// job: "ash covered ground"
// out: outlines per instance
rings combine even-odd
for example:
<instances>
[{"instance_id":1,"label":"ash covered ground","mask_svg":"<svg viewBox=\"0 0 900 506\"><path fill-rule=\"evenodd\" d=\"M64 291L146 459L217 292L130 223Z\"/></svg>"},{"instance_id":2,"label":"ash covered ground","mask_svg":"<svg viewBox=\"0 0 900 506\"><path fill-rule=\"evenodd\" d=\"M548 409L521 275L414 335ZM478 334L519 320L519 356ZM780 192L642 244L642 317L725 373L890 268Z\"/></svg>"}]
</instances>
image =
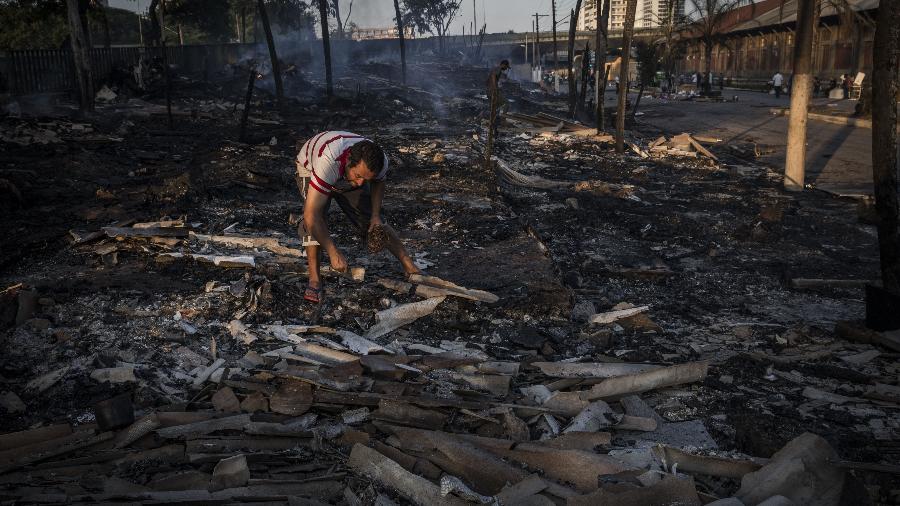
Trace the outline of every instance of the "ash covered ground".
<instances>
[{"instance_id":1,"label":"ash covered ground","mask_svg":"<svg viewBox=\"0 0 900 506\"><path fill-rule=\"evenodd\" d=\"M399 448L421 465L414 473L434 480L452 474L484 496L500 493L449 457L428 459L426 450L395 444L404 432L385 424L519 441L548 441L572 421L571 407L548 409L519 388L545 384L550 392L586 392L597 380L549 375L534 362L661 365L709 363L702 380L638 392L647 413L611 398L612 418L625 414L653 420L655 430L615 430L595 454L614 455L630 469L655 469L649 450L656 442L707 456L770 458L794 438L808 431L824 437L842 461L897 465L898 355L890 349L848 340L835 325L857 328L864 315L863 286L797 288L797 279L877 279L878 273L875 228L859 218L856 202L818 192L784 193L777 171L712 145L718 159L616 153L606 140L507 118L500 129L491 166L484 163L488 101L482 86L488 69L439 63L412 65L413 87L401 88L391 65L363 65L339 82L337 98L326 99L314 78L279 112L268 92L256 90L246 142L237 140L245 78L241 76L211 84L179 79L174 87L174 122L170 129L160 95L114 101L85 120L52 114L0 120L5 235L0 239L3 333L1 429L5 432L29 431L4 440L0 497L24 501L241 501L250 496L285 502L287 497L336 504L374 503L380 496L401 502L411 498L353 466L354 443ZM334 330L369 336L378 312L423 300L408 291L390 289L382 279L403 282L401 267L387 252L371 255L333 205L329 225L353 265L366 267L365 282L328 276L322 305L305 303L306 259L257 247L235 247L204 236L272 237L283 248L299 250L296 224L303 206L293 178L296 149L314 133L335 129L355 131L382 144L394 164L385 201L386 216L426 274L499 296L494 304L449 295L428 314L371 340L394 354L374 353L384 364L332 362L300 349L309 342L346 355ZM565 100L524 84L507 87L513 112L565 116ZM124 393L135 420L155 420L155 428L128 442L128 424L111 425L97 405ZM852 470L854 486L881 502L897 501L897 483L888 472ZM697 473L691 479L703 502L739 491L741 479ZM221 474L221 460L244 454L249 475L239 486L204 487ZM116 238L102 227L132 227L135 223L188 232L171 237ZM598 488L535 462L515 464L588 495ZM240 416L248 419L198 436L171 435L167 429ZM63 450L18 445L10 440L52 427L68 427L27 444L69 437ZM190 256L253 256L254 267L215 265ZM608 323L590 323L594 315L649 306ZM561 505L567 498L545 487L542 497ZM286 438L259 423L293 427ZM479 364L515 364L498 374ZM632 142L642 143L639 123L632 126ZM208 496L157 496L203 490ZM402 417L388 404L405 401ZM347 414L364 408L361 420Z\"/></svg>"}]
</instances>

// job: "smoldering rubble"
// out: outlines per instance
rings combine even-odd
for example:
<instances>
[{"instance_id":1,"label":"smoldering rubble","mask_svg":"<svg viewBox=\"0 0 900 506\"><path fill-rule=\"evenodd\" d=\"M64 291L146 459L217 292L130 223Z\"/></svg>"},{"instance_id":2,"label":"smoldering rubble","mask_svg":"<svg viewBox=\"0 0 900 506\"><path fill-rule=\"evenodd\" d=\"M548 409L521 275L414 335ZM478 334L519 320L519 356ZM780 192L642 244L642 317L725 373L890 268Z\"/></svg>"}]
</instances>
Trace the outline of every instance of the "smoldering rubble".
<instances>
[{"instance_id":1,"label":"smoldering rubble","mask_svg":"<svg viewBox=\"0 0 900 506\"><path fill-rule=\"evenodd\" d=\"M174 97L172 130L162 98L111 96L90 119L73 120L64 111L2 118L0 179L6 232L2 240L2 359L0 497L11 503L502 504L858 504L897 501L899 335L863 328L862 286L878 276L874 228L858 218L856 204L821 193L786 194L779 189L780 176L750 155L685 135L642 139L639 126L630 131L627 154L615 154L611 137L565 117L565 101L524 82L507 87L514 112L503 116L491 160L486 160L488 102L482 86L487 68L424 60L410 66L411 85L397 84L394 65L374 63L347 68L331 101L321 96L321 78L309 71L297 75L309 84L280 111L265 88L252 95L244 140L239 139L246 76L209 83L180 78ZM307 260L295 228L303 209L293 178L295 150L314 132L349 129L380 142L395 165L384 207L424 275L405 279L388 253L372 253L337 216L330 225L354 266L353 275L326 272L326 297L320 306L303 302Z\"/></svg>"}]
</instances>

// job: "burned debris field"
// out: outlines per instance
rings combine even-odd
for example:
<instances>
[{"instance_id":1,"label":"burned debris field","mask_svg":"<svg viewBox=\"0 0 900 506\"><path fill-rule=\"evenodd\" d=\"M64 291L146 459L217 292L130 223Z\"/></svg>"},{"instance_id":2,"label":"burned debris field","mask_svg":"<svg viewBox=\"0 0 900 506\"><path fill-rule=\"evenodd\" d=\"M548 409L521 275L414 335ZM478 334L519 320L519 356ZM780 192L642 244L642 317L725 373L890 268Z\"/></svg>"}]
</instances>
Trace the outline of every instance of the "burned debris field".
<instances>
[{"instance_id":1,"label":"burned debris field","mask_svg":"<svg viewBox=\"0 0 900 506\"><path fill-rule=\"evenodd\" d=\"M21 98L18 113L0 117L0 202L4 233L0 239L0 380L0 501L11 504L571 504L895 504L900 498L898 332L867 330L865 285L880 278L877 236L869 203L816 190L785 192L780 171L743 150L688 134L659 136L660 128L629 118L626 153L616 153L613 137L567 117L567 99L532 83L510 81L502 88L510 106L490 139L491 105L483 86L490 67L424 57L407 64L407 84L401 84L399 63L376 61L342 68L329 98L319 69L301 65L285 75L286 96L279 105L265 69L241 64L204 78L185 73L171 77L170 109L161 82L143 94L112 93L89 115L80 118L67 100L36 102ZM344 274L324 262L321 302L304 300L310 277L302 234L304 203L295 181L297 155L306 141L325 131L350 131L378 143L391 164L383 212L421 273L407 275L387 250L373 253L335 204L327 210L330 233L351 264ZM248 73L257 77L249 103Z\"/></svg>"}]
</instances>

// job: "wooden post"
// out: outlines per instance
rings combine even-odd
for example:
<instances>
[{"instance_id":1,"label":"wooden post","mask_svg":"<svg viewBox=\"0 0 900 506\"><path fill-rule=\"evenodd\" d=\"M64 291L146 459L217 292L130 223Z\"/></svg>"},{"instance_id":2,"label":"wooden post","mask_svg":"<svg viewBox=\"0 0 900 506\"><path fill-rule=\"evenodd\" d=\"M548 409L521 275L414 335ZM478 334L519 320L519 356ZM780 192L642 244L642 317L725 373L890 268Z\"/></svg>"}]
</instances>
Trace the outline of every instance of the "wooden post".
<instances>
[{"instance_id":1,"label":"wooden post","mask_svg":"<svg viewBox=\"0 0 900 506\"><path fill-rule=\"evenodd\" d=\"M788 132L784 185L785 189L789 191L803 191L805 182L806 135L808 107L812 81L812 77L810 73L813 32L813 23L815 19L815 0L798 0L798 8L793 59L793 83L791 89L791 101Z\"/></svg>"},{"instance_id":2,"label":"wooden post","mask_svg":"<svg viewBox=\"0 0 900 506\"><path fill-rule=\"evenodd\" d=\"M326 0L318 0L320 15L321 27L325 66L326 78L326 93L328 97L333 96L333 80L331 60L330 39L328 29L328 17Z\"/></svg>"},{"instance_id":3,"label":"wooden post","mask_svg":"<svg viewBox=\"0 0 900 506\"><path fill-rule=\"evenodd\" d=\"M625 112L626 101L628 90L628 71L632 38L633 34L633 27L635 19L637 0L627 0L625 23L623 29L623 43L620 64L620 80L618 94L616 125L616 153L624 153L624 142Z\"/></svg>"},{"instance_id":4,"label":"wooden post","mask_svg":"<svg viewBox=\"0 0 900 506\"><path fill-rule=\"evenodd\" d=\"M872 83L873 110L872 121L872 143L875 207L879 220L877 225L883 289L900 297L900 223L900 197L898 193L898 137L897 132L898 112L896 99L900 85L897 80L898 70L900 66L900 2L895 0L882 2L877 13Z\"/></svg>"},{"instance_id":5,"label":"wooden post","mask_svg":"<svg viewBox=\"0 0 900 506\"><path fill-rule=\"evenodd\" d=\"M246 125L248 120L254 86L257 78L257 73L255 65L251 65L247 90L245 97L244 108L241 119L240 127L239 140L242 142L247 142L246 131Z\"/></svg>"}]
</instances>

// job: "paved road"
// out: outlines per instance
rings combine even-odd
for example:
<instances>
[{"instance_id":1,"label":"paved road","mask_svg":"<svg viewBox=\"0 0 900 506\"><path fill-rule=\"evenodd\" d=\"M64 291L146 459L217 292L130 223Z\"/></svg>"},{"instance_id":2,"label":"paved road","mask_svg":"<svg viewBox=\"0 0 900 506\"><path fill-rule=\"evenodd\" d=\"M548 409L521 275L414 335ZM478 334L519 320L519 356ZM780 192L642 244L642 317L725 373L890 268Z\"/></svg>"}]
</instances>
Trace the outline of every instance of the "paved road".
<instances>
[{"instance_id":1,"label":"paved road","mask_svg":"<svg viewBox=\"0 0 900 506\"><path fill-rule=\"evenodd\" d=\"M779 99L763 93L725 89L724 96L738 96L738 102L713 103L685 101L674 101L643 98L639 110L645 113L637 118L645 127L638 130L654 133L661 131L667 134L686 132L720 138L727 142L753 142L774 148L774 152L759 159L775 167L783 167L787 137L788 118L771 115L770 108L789 106L789 97L783 96ZM839 125L811 120L808 124L808 142L806 182L818 188L841 194L872 194L871 129ZM856 101L838 101L834 108L851 111ZM827 107L828 99L814 99L814 105ZM613 92L607 92L607 107L614 101Z\"/></svg>"}]
</instances>

